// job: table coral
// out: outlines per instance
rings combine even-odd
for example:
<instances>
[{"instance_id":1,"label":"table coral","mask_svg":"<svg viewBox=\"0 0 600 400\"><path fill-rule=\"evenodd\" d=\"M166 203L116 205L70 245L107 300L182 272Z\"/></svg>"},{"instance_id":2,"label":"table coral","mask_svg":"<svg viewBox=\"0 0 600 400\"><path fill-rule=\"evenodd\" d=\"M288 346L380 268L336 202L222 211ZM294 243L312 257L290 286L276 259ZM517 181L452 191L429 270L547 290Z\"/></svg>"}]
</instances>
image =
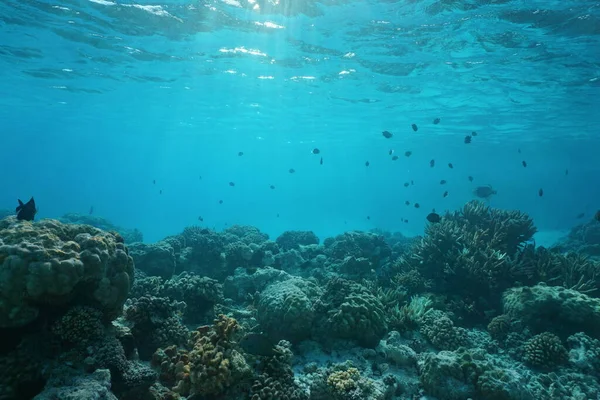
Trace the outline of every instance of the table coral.
<instances>
[{"instance_id":1,"label":"table coral","mask_svg":"<svg viewBox=\"0 0 600 400\"><path fill-rule=\"evenodd\" d=\"M129 291L134 269L133 261L119 236L85 225L67 225L55 220L44 220L34 223L17 221L14 217L0 221L0 327L18 327L33 321L39 316L41 304L62 306L74 304L87 303L102 311L106 318L115 318L120 312Z\"/></svg>"}]
</instances>

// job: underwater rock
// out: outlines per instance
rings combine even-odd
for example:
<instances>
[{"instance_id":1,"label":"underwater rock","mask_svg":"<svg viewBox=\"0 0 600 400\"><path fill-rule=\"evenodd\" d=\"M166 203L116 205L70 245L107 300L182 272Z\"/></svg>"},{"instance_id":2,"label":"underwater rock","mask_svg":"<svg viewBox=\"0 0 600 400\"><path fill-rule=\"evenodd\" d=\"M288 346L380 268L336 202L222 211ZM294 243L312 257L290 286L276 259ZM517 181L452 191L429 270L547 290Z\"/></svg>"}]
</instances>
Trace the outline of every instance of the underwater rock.
<instances>
[{"instance_id":1,"label":"underwater rock","mask_svg":"<svg viewBox=\"0 0 600 400\"><path fill-rule=\"evenodd\" d=\"M33 223L27 222L18 222L12 217L0 221L0 261L1 265L0 286L0 327L18 327L34 321L42 311L41 304L47 309L77 304L88 304L103 312L105 318L114 319L119 315L129 291L134 271L133 261L121 239L114 234L105 232L87 225L71 225L48 219Z\"/></svg>"},{"instance_id":2,"label":"underwater rock","mask_svg":"<svg viewBox=\"0 0 600 400\"><path fill-rule=\"evenodd\" d=\"M165 241L161 241L152 244L138 243L129 244L129 251L135 263L136 268L151 276L158 276L164 278L168 278L172 276L176 269L176 264L177 266L175 251L170 243Z\"/></svg>"},{"instance_id":3,"label":"underwater rock","mask_svg":"<svg viewBox=\"0 0 600 400\"><path fill-rule=\"evenodd\" d=\"M277 236L276 242L282 250L286 251L294 249L298 249L302 246L310 245L314 244L318 245L320 241L314 232L310 231L284 231L278 238Z\"/></svg>"},{"instance_id":4,"label":"underwater rock","mask_svg":"<svg viewBox=\"0 0 600 400\"><path fill-rule=\"evenodd\" d=\"M136 229L126 229L113 224L113 223L106 219L101 217L89 215L85 215L74 213L68 213L57 219L64 223L89 225L108 232L114 231L119 233L127 244L144 241L142 232Z\"/></svg>"},{"instance_id":5,"label":"underwater rock","mask_svg":"<svg viewBox=\"0 0 600 400\"><path fill-rule=\"evenodd\" d=\"M110 391L111 387L111 375L109 369L99 369L90 374L76 374L70 377L60 376L50 380L46 386L43 392L33 398L33 400L53 400L57 399L66 400L79 400L83 399L90 400L117 400L117 397Z\"/></svg>"},{"instance_id":6,"label":"underwater rock","mask_svg":"<svg viewBox=\"0 0 600 400\"><path fill-rule=\"evenodd\" d=\"M261 268L251 274L244 269L240 268L236 269L233 275L227 277L223 285L224 296L232 299L236 301L246 301L249 295L253 295L264 290L270 284L286 280L291 279L291 275L283 271L273 268L267 267Z\"/></svg>"},{"instance_id":7,"label":"underwater rock","mask_svg":"<svg viewBox=\"0 0 600 400\"><path fill-rule=\"evenodd\" d=\"M416 366L417 362L417 353L412 348L402 343L405 341L397 331L391 331L385 338L381 340L377 348L377 351L383 354L387 360L388 360L399 366L407 367L410 366Z\"/></svg>"},{"instance_id":8,"label":"underwater rock","mask_svg":"<svg viewBox=\"0 0 600 400\"><path fill-rule=\"evenodd\" d=\"M263 233L257 228L253 226L241 225L232 225L223 231L223 235L228 243L231 243L239 241L247 245L254 244L261 244L265 242L269 239L269 234Z\"/></svg>"}]
</instances>

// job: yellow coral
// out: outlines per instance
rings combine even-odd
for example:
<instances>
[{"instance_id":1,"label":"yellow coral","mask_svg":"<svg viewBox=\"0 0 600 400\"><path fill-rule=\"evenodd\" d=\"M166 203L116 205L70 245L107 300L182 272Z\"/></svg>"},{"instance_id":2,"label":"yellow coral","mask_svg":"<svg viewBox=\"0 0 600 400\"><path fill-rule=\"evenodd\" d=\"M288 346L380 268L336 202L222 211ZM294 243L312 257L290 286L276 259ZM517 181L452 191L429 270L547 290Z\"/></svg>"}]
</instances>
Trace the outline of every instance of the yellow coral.
<instances>
[{"instance_id":1,"label":"yellow coral","mask_svg":"<svg viewBox=\"0 0 600 400\"><path fill-rule=\"evenodd\" d=\"M351 367L346 370L342 371L336 371L330 374L327 379L327 383L330 388L335 392L339 394L358 388L358 381L360 378L360 373L357 368Z\"/></svg>"}]
</instances>

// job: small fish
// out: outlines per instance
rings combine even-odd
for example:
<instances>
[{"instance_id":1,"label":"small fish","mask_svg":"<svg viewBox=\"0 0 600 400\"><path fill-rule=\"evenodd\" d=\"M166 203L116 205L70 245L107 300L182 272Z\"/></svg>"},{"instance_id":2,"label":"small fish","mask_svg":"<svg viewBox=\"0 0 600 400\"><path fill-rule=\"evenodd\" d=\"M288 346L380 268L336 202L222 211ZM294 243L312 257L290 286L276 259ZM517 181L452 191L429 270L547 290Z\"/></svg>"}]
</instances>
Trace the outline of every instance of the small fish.
<instances>
[{"instance_id":1,"label":"small fish","mask_svg":"<svg viewBox=\"0 0 600 400\"><path fill-rule=\"evenodd\" d=\"M468 135L466 137L465 135L464 142L466 144L470 144L472 141L472 137Z\"/></svg>"},{"instance_id":2,"label":"small fish","mask_svg":"<svg viewBox=\"0 0 600 400\"><path fill-rule=\"evenodd\" d=\"M600 221L600 210L599 210L595 213L594 218L596 221Z\"/></svg>"},{"instance_id":3,"label":"small fish","mask_svg":"<svg viewBox=\"0 0 600 400\"><path fill-rule=\"evenodd\" d=\"M15 211L17 214L17 220L33 221L37 211L34 199L32 196L31 199L27 203L23 203L19 198L18 201L19 205L17 206Z\"/></svg>"},{"instance_id":4,"label":"small fish","mask_svg":"<svg viewBox=\"0 0 600 400\"><path fill-rule=\"evenodd\" d=\"M203 222L204 221L202 216L199 216L198 219L199 221Z\"/></svg>"},{"instance_id":5,"label":"small fish","mask_svg":"<svg viewBox=\"0 0 600 400\"><path fill-rule=\"evenodd\" d=\"M94 207L92 205L89 210L89 215L92 215L94 211Z\"/></svg>"},{"instance_id":6,"label":"small fish","mask_svg":"<svg viewBox=\"0 0 600 400\"><path fill-rule=\"evenodd\" d=\"M442 220L441 219L440 215L434 212L433 212L429 214L428 214L426 218L430 223L438 223Z\"/></svg>"},{"instance_id":7,"label":"small fish","mask_svg":"<svg viewBox=\"0 0 600 400\"><path fill-rule=\"evenodd\" d=\"M414 132L418 131L418 127L417 125L413 123L411 126L413 131L416 131Z\"/></svg>"},{"instance_id":8,"label":"small fish","mask_svg":"<svg viewBox=\"0 0 600 400\"><path fill-rule=\"evenodd\" d=\"M365 217L368 219L366 220L370 220L371 219L370 216Z\"/></svg>"},{"instance_id":9,"label":"small fish","mask_svg":"<svg viewBox=\"0 0 600 400\"><path fill-rule=\"evenodd\" d=\"M266 335L257 333L249 333L239 341L239 344L243 350L247 353L258 356L262 356L269 357L278 354L275 348L274 344Z\"/></svg>"},{"instance_id":10,"label":"small fish","mask_svg":"<svg viewBox=\"0 0 600 400\"><path fill-rule=\"evenodd\" d=\"M455 168L454 167L452 163L448 163L448 167L451 169Z\"/></svg>"},{"instance_id":11,"label":"small fish","mask_svg":"<svg viewBox=\"0 0 600 400\"><path fill-rule=\"evenodd\" d=\"M156 184L156 180L153 180L153 184L155 185Z\"/></svg>"},{"instance_id":12,"label":"small fish","mask_svg":"<svg viewBox=\"0 0 600 400\"><path fill-rule=\"evenodd\" d=\"M541 187L538 191L539 198L540 196L541 198L544 194L544 191Z\"/></svg>"},{"instance_id":13,"label":"small fish","mask_svg":"<svg viewBox=\"0 0 600 400\"><path fill-rule=\"evenodd\" d=\"M407 223L409 222L408 219L405 219L404 222Z\"/></svg>"},{"instance_id":14,"label":"small fish","mask_svg":"<svg viewBox=\"0 0 600 400\"><path fill-rule=\"evenodd\" d=\"M404 187L407 187L411 184L409 182L405 182L404 185Z\"/></svg>"},{"instance_id":15,"label":"small fish","mask_svg":"<svg viewBox=\"0 0 600 400\"><path fill-rule=\"evenodd\" d=\"M366 161L365 164L366 167L369 167L370 163L369 161Z\"/></svg>"},{"instance_id":16,"label":"small fish","mask_svg":"<svg viewBox=\"0 0 600 400\"><path fill-rule=\"evenodd\" d=\"M518 148L518 153L521 154L521 150L522 149Z\"/></svg>"},{"instance_id":17,"label":"small fish","mask_svg":"<svg viewBox=\"0 0 600 400\"><path fill-rule=\"evenodd\" d=\"M414 181L412 180L410 181L411 185L414 185Z\"/></svg>"},{"instance_id":18,"label":"small fish","mask_svg":"<svg viewBox=\"0 0 600 400\"><path fill-rule=\"evenodd\" d=\"M440 183L440 185L443 185L447 183L447 181L445 180L441 180Z\"/></svg>"},{"instance_id":19,"label":"small fish","mask_svg":"<svg viewBox=\"0 0 600 400\"><path fill-rule=\"evenodd\" d=\"M320 165L323 165L323 157L321 157L320 160Z\"/></svg>"},{"instance_id":20,"label":"small fish","mask_svg":"<svg viewBox=\"0 0 600 400\"><path fill-rule=\"evenodd\" d=\"M233 182L229 182L229 186L234 187L235 185L235 183Z\"/></svg>"},{"instance_id":21,"label":"small fish","mask_svg":"<svg viewBox=\"0 0 600 400\"><path fill-rule=\"evenodd\" d=\"M439 124L441 120L439 119L441 118L436 118L433 120L433 124L435 124L435 125Z\"/></svg>"},{"instance_id":22,"label":"small fish","mask_svg":"<svg viewBox=\"0 0 600 400\"><path fill-rule=\"evenodd\" d=\"M393 134L388 131L383 131L382 134L386 139L392 138L393 136Z\"/></svg>"},{"instance_id":23,"label":"small fish","mask_svg":"<svg viewBox=\"0 0 600 400\"><path fill-rule=\"evenodd\" d=\"M202 180L202 176L200 174L199 179L200 180Z\"/></svg>"},{"instance_id":24,"label":"small fish","mask_svg":"<svg viewBox=\"0 0 600 400\"><path fill-rule=\"evenodd\" d=\"M433 158L432 160L430 160L429 164L431 168L432 166L432 169L435 165L435 161Z\"/></svg>"},{"instance_id":25,"label":"small fish","mask_svg":"<svg viewBox=\"0 0 600 400\"><path fill-rule=\"evenodd\" d=\"M295 169L291 168L287 171L291 174L292 174L296 172Z\"/></svg>"},{"instance_id":26,"label":"small fish","mask_svg":"<svg viewBox=\"0 0 600 400\"><path fill-rule=\"evenodd\" d=\"M388 153L388 155L390 155L391 156L394 152L393 148L392 150L391 148Z\"/></svg>"},{"instance_id":27,"label":"small fish","mask_svg":"<svg viewBox=\"0 0 600 400\"><path fill-rule=\"evenodd\" d=\"M475 131L472 131L471 136L476 136L479 134Z\"/></svg>"},{"instance_id":28,"label":"small fish","mask_svg":"<svg viewBox=\"0 0 600 400\"><path fill-rule=\"evenodd\" d=\"M406 206L410 205L410 201L406 200L408 201L405 201L405 205L408 205Z\"/></svg>"},{"instance_id":29,"label":"small fish","mask_svg":"<svg viewBox=\"0 0 600 400\"><path fill-rule=\"evenodd\" d=\"M523 167L527 167L527 162L526 161L522 161L522 163Z\"/></svg>"},{"instance_id":30,"label":"small fish","mask_svg":"<svg viewBox=\"0 0 600 400\"><path fill-rule=\"evenodd\" d=\"M219 200L218 202L219 204L223 204L223 200Z\"/></svg>"},{"instance_id":31,"label":"small fish","mask_svg":"<svg viewBox=\"0 0 600 400\"><path fill-rule=\"evenodd\" d=\"M163 192L162 188L160 191L159 189L159 193L161 196Z\"/></svg>"},{"instance_id":32,"label":"small fish","mask_svg":"<svg viewBox=\"0 0 600 400\"><path fill-rule=\"evenodd\" d=\"M270 189L274 190L275 188L275 186L273 185L268 186L270 187Z\"/></svg>"},{"instance_id":33,"label":"small fish","mask_svg":"<svg viewBox=\"0 0 600 400\"><path fill-rule=\"evenodd\" d=\"M585 212L584 214L583 212L579 214L575 217L578 219L580 219L584 217L585 216Z\"/></svg>"},{"instance_id":34,"label":"small fish","mask_svg":"<svg viewBox=\"0 0 600 400\"><path fill-rule=\"evenodd\" d=\"M419 207L420 209L420 204L418 203L416 203L415 202L414 207L418 209Z\"/></svg>"},{"instance_id":35,"label":"small fish","mask_svg":"<svg viewBox=\"0 0 600 400\"><path fill-rule=\"evenodd\" d=\"M443 194L443 198L447 197L449 193L447 192L449 191L445 191Z\"/></svg>"},{"instance_id":36,"label":"small fish","mask_svg":"<svg viewBox=\"0 0 600 400\"><path fill-rule=\"evenodd\" d=\"M238 156L240 156L240 157L244 155L244 152L240 151L239 153L238 151Z\"/></svg>"},{"instance_id":37,"label":"small fish","mask_svg":"<svg viewBox=\"0 0 600 400\"><path fill-rule=\"evenodd\" d=\"M565 175L569 175L569 171L567 168L565 171Z\"/></svg>"},{"instance_id":38,"label":"small fish","mask_svg":"<svg viewBox=\"0 0 600 400\"><path fill-rule=\"evenodd\" d=\"M392 157L392 161L395 161L399 159L400 158L396 155L395 155L393 156Z\"/></svg>"},{"instance_id":39,"label":"small fish","mask_svg":"<svg viewBox=\"0 0 600 400\"><path fill-rule=\"evenodd\" d=\"M278 212L276 216L278 219L280 216L280 215Z\"/></svg>"},{"instance_id":40,"label":"small fish","mask_svg":"<svg viewBox=\"0 0 600 400\"><path fill-rule=\"evenodd\" d=\"M468 176L468 180L471 182L473 182L474 178L472 176Z\"/></svg>"},{"instance_id":41,"label":"small fish","mask_svg":"<svg viewBox=\"0 0 600 400\"><path fill-rule=\"evenodd\" d=\"M474 195L480 198L482 198L487 199L493 195L497 194L497 191L493 189L491 185L487 185L485 186L480 186L476 188L473 192Z\"/></svg>"},{"instance_id":42,"label":"small fish","mask_svg":"<svg viewBox=\"0 0 600 400\"><path fill-rule=\"evenodd\" d=\"M315 148L312 150L312 154L320 154L321 151L317 148Z\"/></svg>"},{"instance_id":43,"label":"small fish","mask_svg":"<svg viewBox=\"0 0 600 400\"><path fill-rule=\"evenodd\" d=\"M412 151L407 151L403 154L407 157L410 157L412 155Z\"/></svg>"}]
</instances>

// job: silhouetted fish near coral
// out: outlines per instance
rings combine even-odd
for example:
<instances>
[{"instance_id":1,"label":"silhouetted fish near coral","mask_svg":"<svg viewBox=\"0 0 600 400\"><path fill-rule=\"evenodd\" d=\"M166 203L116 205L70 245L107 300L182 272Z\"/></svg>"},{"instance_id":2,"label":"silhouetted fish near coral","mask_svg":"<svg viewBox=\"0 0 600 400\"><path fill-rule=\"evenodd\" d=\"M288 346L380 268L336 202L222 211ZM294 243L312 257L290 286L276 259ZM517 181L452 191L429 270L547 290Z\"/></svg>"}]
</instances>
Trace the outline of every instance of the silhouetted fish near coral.
<instances>
[{"instance_id":1,"label":"silhouetted fish near coral","mask_svg":"<svg viewBox=\"0 0 600 400\"><path fill-rule=\"evenodd\" d=\"M451 169L455 168L454 167L452 163L448 163L448 167Z\"/></svg>"},{"instance_id":2,"label":"silhouetted fish near coral","mask_svg":"<svg viewBox=\"0 0 600 400\"><path fill-rule=\"evenodd\" d=\"M296 172L295 169L291 168L287 171L291 174L292 174Z\"/></svg>"},{"instance_id":3,"label":"silhouetted fish near coral","mask_svg":"<svg viewBox=\"0 0 600 400\"><path fill-rule=\"evenodd\" d=\"M275 345L267 336L263 334L253 333L249 333L241 339L239 343L242 349L246 352L253 355L260 356L265 356L267 357L275 355L279 353L275 350Z\"/></svg>"},{"instance_id":4,"label":"silhouetted fish near coral","mask_svg":"<svg viewBox=\"0 0 600 400\"><path fill-rule=\"evenodd\" d=\"M405 201L405 205L408 205L406 206L410 205L410 201L406 200L408 201Z\"/></svg>"},{"instance_id":5,"label":"silhouetted fish near coral","mask_svg":"<svg viewBox=\"0 0 600 400\"><path fill-rule=\"evenodd\" d=\"M472 176L468 176L468 180L471 182L473 182L474 178Z\"/></svg>"},{"instance_id":6,"label":"silhouetted fish near coral","mask_svg":"<svg viewBox=\"0 0 600 400\"><path fill-rule=\"evenodd\" d=\"M203 222L204 221L202 216L199 216L198 219L199 221Z\"/></svg>"},{"instance_id":7,"label":"silhouetted fish near coral","mask_svg":"<svg viewBox=\"0 0 600 400\"><path fill-rule=\"evenodd\" d=\"M580 213L575 217L578 219L580 219L584 217L585 215L585 213Z\"/></svg>"},{"instance_id":8,"label":"silhouetted fish near coral","mask_svg":"<svg viewBox=\"0 0 600 400\"><path fill-rule=\"evenodd\" d=\"M472 131L471 136L476 136L479 134L475 131Z\"/></svg>"},{"instance_id":9,"label":"silhouetted fish near coral","mask_svg":"<svg viewBox=\"0 0 600 400\"><path fill-rule=\"evenodd\" d=\"M314 148L312 151L312 154L320 154L320 150L318 148Z\"/></svg>"},{"instance_id":10,"label":"silhouetted fish near coral","mask_svg":"<svg viewBox=\"0 0 600 400\"><path fill-rule=\"evenodd\" d=\"M366 161L365 164L366 167L369 167L370 166L370 162L368 161Z\"/></svg>"},{"instance_id":11,"label":"silhouetted fish near coral","mask_svg":"<svg viewBox=\"0 0 600 400\"><path fill-rule=\"evenodd\" d=\"M271 188L269 189L275 189L275 186L273 185L268 186Z\"/></svg>"},{"instance_id":12,"label":"silhouetted fish near coral","mask_svg":"<svg viewBox=\"0 0 600 400\"><path fill-rule=\"evenodd\" d=\"M433 120L433 124L435 124L435 125L439 124L441 120L439 119L441 118L436 118Z\"/></svg>"},{"instance_id":13,"label":"silhouetted fish near coral","mask_svg":"<svg viewBox=\"0 0 600 400\"><path fill-rule=\"evenodd\" d=\"M544 191L541 187L538 191L539 198L540 196L541 198L544 194Z\"/></svg>"},{"instance_id":14,"label":"silhouetted fish near coral","mask_svg":"<svg viewBox=\"0 0 600 400\"><path fill-rule=\"evenodd\" d=\"M430 223L438 223L442 220L441 219L440 215L434 212L433 212L429 214L428 214L426 218Z\"/></svg>"},{"instance_id":15,"label":"silhouetted fish near coral","mask_svg":"<svg viewBox=\"0 0 600 400\"><path fill-rule=\"evenodd\" d=\"M527 167L527 162L526 161L522 161L522 163L523 167Z\"/></svg>"},{"instance_id":16,"label":"silhouetted fish near coral","mask_svg":"<svg viewBox=\"0 0 600 400\"><path fill-rule=\"evenodd\" d=\"M388 131L383 131L382 134L385 138L389 139L389 138L393 137L393 134Z\"/></svg>"},{"instance_id":17,"label":"silhouetted fish near coral","mask_svg":"<svg viewBox=\"0 0 600 400\"><path fill-rule=\"evenodd\" d=\"M447 181L442 179L440 182L440 185L443 185L447 183Z\"/></svg>"},{"instance_id":18,"label":"silhouetted fish near coral","mask_svg":"<svg viewBox=\"0 0 600 400\"><path fill-rule=\"evenodd\" d=\"M405 182L404 185L404 187L407 187L411 184L409 182Z\"/></svg>"},{"instance_id":19,"label":"silhouetted fish near coral","mask_svg":"<svg viewBox=\"0 0 600 400\"><path fill-rule=\"evenodd\" d=\"M447 197L449 193L450 192L446 191L443 193L443 198Z\"/></svg>"},{"instance_id":20,"label":"silhouetted fish near coral","mask_svg":"<svg viewBox=\"0 0 600 400\"><path fill-rule=\"evenodd\" d=\"M396 155L395 155L393 156L392 157L392 161L395 161L399 159L400 158Z\"/></svg>"},{"instance_id":21,"label":"silhouetted fish near coral","mask_svg":"<svg viewBox=\"0 0 600 400\"><path fill-rule=\"evenodd\" d=\"M18 220L33 221L37 211L34 199L32 196L31 199L27 203L23 203L19 198L18 201L19 205L16 208L17 218Z\"/></svg>"},{"instance_id":22,"label":"silhouetted fish near coral","mask_svg":"<svg viewBox=\"0 0 600 400\"><path fill-rule=\"evenodd\" d=\"M321 156L320 161L320 165L323 165L323 159Z\"/></svg>"},{"instance_id":23,"label":"silhouetted fish near coral","mask_svg":"<svg viewBox=\"0 0 600 400\"><path fill-rule=\"evenodd\" d=\"M431 168L432 166L432 169L435 165L435 161L436 160L432 159L429 164Z\"/></svg>"},{"instance_id":24,"label":"silhouetted fish near coral","mask_svg":"<svg viewBox=\"0 0 600 400\"><path fill-rule=\"evenodd\" d=\"M594 220L599 221L600 221L600 210L599 210L595 213L594 218Z\"/></svg>"},{"instance_id":25,"label":"silhouetted fish near coral","mask_svg":"<svg viewBox=\"0 0 600 400\"><path fill-rule=\"evenodd\" d=\"M410 157L412 155L412 151L407 151L403 154L407 157Z\"/></svg>"},{"instance_id":26,"label":"silhouetted fish near coral","mask_svg":"<svg viewBox=\"0 0 600 400\"><path fill-rule=\"evenodd\" d=\"M235 185L235 183L233 182L229 182L229 186L234 187Z\"/></svg>"},{"instance_id":27,"label":"silhouetted fish near coral","mask_svg":"<svg viewBox=\"0 0 600 400\"><path fill-rule=\"evenodd\" d=\"M491 185L488 185L484 186L480 186L478 187L473 191L474 195L480 198L484 198L486 199L492 196L493 195L497 194L497 191L493 189Z\"/></svg>"},{"instance_id":28,"label":"silhouetted fish near coral","mask_svg":"<svg viewBox=\"0 0 600 400\"><path fill-rule=\"evenodd\" d=\"M239 153L238 151L238 156L243 156L244 154L244 152L240 151Z\"/></svg>"},{"instance_id":29,"label":"silhouetted fish near coral","mask_svg":"<svg viewBox=\"0 0 600 400\"><path fill-rule=\"evenodd\" d=\"M472 141L472 137L468 135L466 137L465 135L464 142L466 144L470 144Z\"/></svg>"},{"instance_id":30,"label":"silhouetted fish near coral","mask_svg":"<svg viewBox=\"0 0 600 400\"><path fill-rule=\"evenodd\" d=\"M414 132L418 131L418 126L416 124L412 124L411 126L413 131L416 131Z\"/></svg>"},{"instance_id":31,"label":"silhouetted fish near coral","mask_svg":"<svg viewBox=\"0 0 600 400\"><path fill-rule=\"evenodd\" d=\"M89 215L92 215L94 211L94 207L92 205L89 210Z\"/></svg>"},{"instance_id":32,"label":"silhouetted fish near coral","mask_svg":"<svg viewBox=\"0 0 600 400\"><path fill-rule=\"evenodd\" d=\"M414 207L418 209L419 207L420 209L420 204L418 203L416 203L415 202Z\"/></svg>"}]
</instances>

